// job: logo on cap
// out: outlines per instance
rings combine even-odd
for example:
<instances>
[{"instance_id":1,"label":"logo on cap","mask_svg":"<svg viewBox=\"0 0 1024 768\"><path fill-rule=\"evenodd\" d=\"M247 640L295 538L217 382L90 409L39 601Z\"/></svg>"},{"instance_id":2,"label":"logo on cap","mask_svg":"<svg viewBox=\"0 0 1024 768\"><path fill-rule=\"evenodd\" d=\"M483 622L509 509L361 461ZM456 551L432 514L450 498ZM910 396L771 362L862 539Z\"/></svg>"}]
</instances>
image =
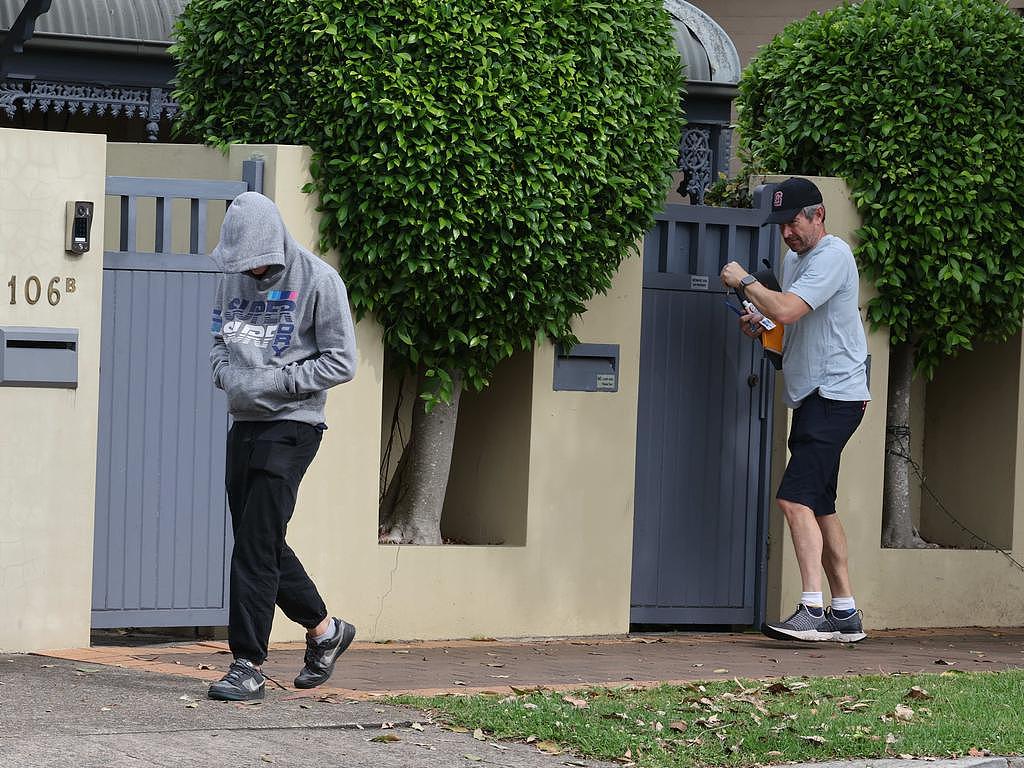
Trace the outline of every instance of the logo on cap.
<instances>
[{"instance_id":1,"label":"logo on cap","mask_svg":"<svg viewBox=\"0 0 1024 768\"><path fill-rule=\"evenodd\" d=\"M783 192L780 190L775 192L773 200L773 207L777 209L782 207L783 201Z\"/></svg>"}]
</instances>

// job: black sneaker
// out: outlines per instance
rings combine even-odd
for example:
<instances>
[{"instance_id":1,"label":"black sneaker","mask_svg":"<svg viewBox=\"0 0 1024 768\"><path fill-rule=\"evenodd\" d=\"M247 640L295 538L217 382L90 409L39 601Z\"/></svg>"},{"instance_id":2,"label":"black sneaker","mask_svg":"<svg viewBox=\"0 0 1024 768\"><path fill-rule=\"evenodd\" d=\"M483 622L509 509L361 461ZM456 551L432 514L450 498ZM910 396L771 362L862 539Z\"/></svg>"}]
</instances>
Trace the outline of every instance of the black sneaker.
<instances>
[{"instance_id":1,"label":"black sneaker","mask_svg":"<svg viewBox=\"0 0 1024 768\"><path fill-rule=\"evenodd\" d=\"M789 617L780 623L763 625L762 632L767 636L784 640L795 640L812 642L833 640L833 628L824 611L816 615L812 613L808 607L802 604L798 604L796 611Z\"/></svg>"},{"instance_id":2,"label":"black sneaker","mask_svg":"<svg viewBox=\"0 0 1024 768\"><path fill-rule=\"evenodd\" d=\"M321 643L307 637L304 661L304 667L294 681L295 687L303 689L316 687L325 682L331 675L337 659L350 645L356 633L356 627L342 620L332 617L335 627L335 634L331 640Z\"/></svg>"},{"instance_id":3,"label":"black sneaker","mask_svg":"<svg viewBox=\"0 0 1024 768\"><path fill-rule=\"evenodd\" d=\"M235 659L230 665L228 671L222 679L211 684L208 693L209 698L217 700L232 701L242 701L262 699L264 695L265 685L265 677L253 663L245 659Z\"/></svg>"},{"instance_id":4,"label":"black sneaker","mask_svg":"<svg viewBox=\"0 0 1024 768\"><path fill-rule=\"evenodd\" d=\"M858 642L866 638L866 634L863 629L862 614L859 610L852 612L849 616L841 617L837 616L831 607L824 612L832 633L832 639L841 642L847 643Z\"/></svg>"}]
</instances>

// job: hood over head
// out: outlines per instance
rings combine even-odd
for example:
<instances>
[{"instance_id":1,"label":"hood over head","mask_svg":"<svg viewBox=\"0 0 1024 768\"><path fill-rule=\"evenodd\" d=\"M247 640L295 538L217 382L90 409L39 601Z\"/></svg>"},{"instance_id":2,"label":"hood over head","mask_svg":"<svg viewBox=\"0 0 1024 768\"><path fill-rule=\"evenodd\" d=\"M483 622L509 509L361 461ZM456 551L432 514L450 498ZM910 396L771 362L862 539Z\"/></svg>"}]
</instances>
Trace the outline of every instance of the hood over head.
<instances>
[{"instance_id":1,"label":"hood over head","mask_svg":"<svg viewBox=\"0 0 1024 768\"><path fill-rule=\"evenodd\" d=\"M221 228L220 239L210 255L224 273L239 273L261 267L287 266L299 246L287 231L276 203L258 192L245 192L234 199L228 208Z\"/></svg>"}]
</instances>

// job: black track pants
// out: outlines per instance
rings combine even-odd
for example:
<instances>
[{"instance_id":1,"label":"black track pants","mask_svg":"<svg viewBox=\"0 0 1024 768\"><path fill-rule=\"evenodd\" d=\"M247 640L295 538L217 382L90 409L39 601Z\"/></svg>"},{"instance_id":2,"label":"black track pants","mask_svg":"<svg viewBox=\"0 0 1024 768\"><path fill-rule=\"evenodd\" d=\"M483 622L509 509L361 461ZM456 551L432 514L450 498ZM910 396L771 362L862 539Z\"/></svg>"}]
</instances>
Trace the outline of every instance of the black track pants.
<instances>
[{"instance_id":1,"label":"black track pants","mask_svg":"<svg viewBox=\"0 0 1024 768\"><path fill-rule=\"evenodd\" d=\"M234 537L230 576L229 645L235 658L244 658L258 665L266 659L275 603L292 620L307 628L315 627L328 615L323 600L295 554L285 542L286 529L294 510L299 483L319 448L322 432L310 425L293 421L235 422L227 435L226 484Z\"/></svg>"}]
</instances>

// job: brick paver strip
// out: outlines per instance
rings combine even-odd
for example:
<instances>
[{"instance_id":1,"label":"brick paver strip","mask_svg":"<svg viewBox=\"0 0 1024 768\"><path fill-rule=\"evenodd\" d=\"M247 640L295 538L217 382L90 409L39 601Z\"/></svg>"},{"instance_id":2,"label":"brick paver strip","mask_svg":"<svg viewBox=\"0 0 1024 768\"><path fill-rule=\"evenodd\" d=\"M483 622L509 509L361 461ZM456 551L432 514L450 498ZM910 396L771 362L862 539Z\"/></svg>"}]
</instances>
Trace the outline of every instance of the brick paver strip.
<instances>
[{"instance_id":1,"label":"brick paver strip","mask_svg":"<svg viewBox=\"0 0 1024 768\"><path fill-rule=\"evenodd\" d=\"M329 686L292 694L296 696L330 696L360 699L403 693L424 695L493 692L502 694L536 685L561 691L593 685L646 687L667 682L680 684L697 680L779 677L793 675L815 676L931 672L948 670L991 671L1024 667L1024 628L996 629L947 629L875 631L868 640L856 645L785 643L751 633L687 634L547 640L373 643L355 642L343 656ZM230 661L225 642L193 642L176 645L102 647L47 651L40 655L99 665L117 666L209 680L220 678ZM275 680L287 687L302 664L303 643L274 644L264 670Z\"/></svg>"}]
</instances>

